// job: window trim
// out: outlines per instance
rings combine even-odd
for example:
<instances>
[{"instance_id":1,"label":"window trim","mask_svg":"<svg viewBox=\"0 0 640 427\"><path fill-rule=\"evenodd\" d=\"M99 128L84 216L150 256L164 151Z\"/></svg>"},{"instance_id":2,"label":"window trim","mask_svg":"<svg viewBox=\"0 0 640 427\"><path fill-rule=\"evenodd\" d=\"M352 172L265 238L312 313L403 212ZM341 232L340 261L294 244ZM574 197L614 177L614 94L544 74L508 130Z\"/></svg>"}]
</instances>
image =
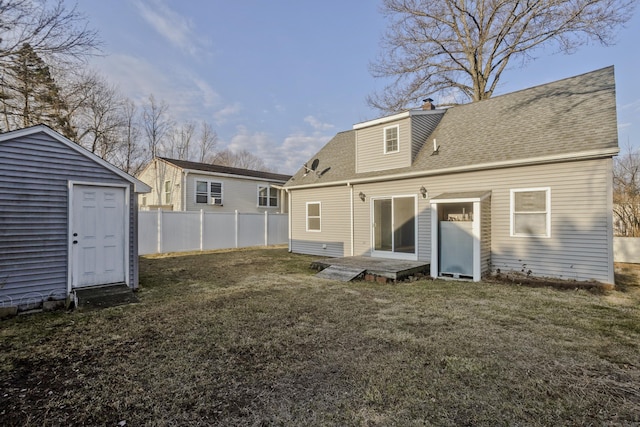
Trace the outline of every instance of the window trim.
<instances>
[{"instance_id":1,"label":"window trim","mask_svg":"<svg viewBox=\"0 0 640 427\"><path fill-rule=\"evenodd\" d=\"M280 195L278 190L269 184L257 184L257 208L279 208L280 199ZM260 193L261 189L267 189L267 205L260 205ZM276 205L271 205L271 189L276 190Z\"/></svg>"},{"instance_id":2,"label":"window trim","mask_svg":"<svg viewBox=\"0 0 640 427\"><path fill-rule=\"evenodd\" d=\"M526 237L549 238L551 237L551 187L536 187L534 188L526 188L510 189L510 237ZM518 212L515 212L515 193L532 192L539 192L543 190L546 194L545 200L546 208L545 212L537 212L540 213L546 213L546 227L545 234L534 234L516 233L515 226L515 216Z\"/></svg>"},{"instance_id":3,"label":"window trim","mask_svg":"<svg viewBox=\"0 0 640 427\"><path fill-rule=\"evenodd\" d=\"M322 228L322 203L318 201L313 201L315 202L306 202L306 222L305 226L307 232L321 232ZM309 216L309 205L313 205L311 204L316 204L318 205L319 215L317 216ZM319 227L316 231L316 229L310 229L309 226L309 219L312 218L318 218L319 222Z\"/></svg>"},{"instance_id":4,"label":"window trim","mask_svg":"<svg viewBox=\"0 0 640 427\"><path fill-rule=\"evenodd\" d=\"M194 205L200 205L223 206L224 204L224 184L222 181L202 179L194 178ZM207 199L206 203L197 201L198 195L198 182L205 182L207 185L207 189L206 196L207 194ZM211 203L212 199L211 194L211 183L220 184L220 203Z\"/></svg>"},{"instance_id":5,"label":"window trim","mask_svg":"<svg viewBox=\"0 0 640 427\"><path fill-rule=\"evenodd\" d=\"M389 126L383 128L384 151L384 154L388 154L397 153L400 151L400 133L399 128L400 126L401 125L398 124ZM387 137L387 130L393 128L397 129L396 130L396 147L398 147L394 150L388 150Z\"/></svg>"},{"instance_id":6,"label":"window trim","mask_svg":"<svg viewBox=\"0 0 640 427\"><path fill-rule=\"evenodd\" d=\"M170 205L172 202L172 187L171 189L172 181L170 180L166 180L165 179L163 188L164 202L165 205Z\"/></svg>"}]
</instances>

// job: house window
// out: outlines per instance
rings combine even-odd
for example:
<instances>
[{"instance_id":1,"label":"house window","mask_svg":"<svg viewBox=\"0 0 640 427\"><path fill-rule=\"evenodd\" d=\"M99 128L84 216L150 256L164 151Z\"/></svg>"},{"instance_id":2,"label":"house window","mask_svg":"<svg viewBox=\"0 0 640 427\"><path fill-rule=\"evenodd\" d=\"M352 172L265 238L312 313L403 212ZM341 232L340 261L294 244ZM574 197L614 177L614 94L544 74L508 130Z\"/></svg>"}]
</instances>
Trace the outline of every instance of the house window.
<instances>
[{"instance_id":1,"label":"house window","mask_svg":"<svg viewBox=\"0 0 640 427\"><path fill-rule=\"evenodd\" d=\"M278 207L278 189L268 186L258 186L258 207Z\"/></svg>"},{"instance_id":2,"label":"house window","mask_svg":"<svg viewBox=\"0 0 640 427\"><path fill-rule=\"evenodd\" d=\"M309 202L306 204L307 218L307 231L321 231L321 202Z\"/></svg>"},{"instance_id":3,"label":"house window","mask_svg":"<svg viewBox=\"0 0 640 427\"><path fill-rule=\"evenodd\" d=\"M550 237L550 188L534 188L532 189L525 189L511 190L511 236L527 236Z\"/></svg>"},{"instance_id":4,"label":"house window","mask_svg":"<svg viewBox=\"0 0 640 427\"><path fill-rule=\"evenodd\" d=\"M165 204L167 205L171 204L171 194L172 196L171 189L171 181L165 181L164 184L164 192Z\"/></svg>"},{"instance_id":5,"label":"house window","mask_svg":"<svg viewBox=\"0 0 640 427\"><path fill-rule=\"evenodd\" d=\"M399 125L394 125L396 126L392 126L384 128L384 142L385 154L388 153L399 152Z\"/></svg>"},{"instance_id":6,"label":"house window","mask_svg":"<svg viewBox=\"0 0 640 427\"><path fill-rule=\"evenodd\" d=\"M204 204L221 205L223 204L222 193L222 183L213 181L196 181L196 189L195 200L197 204Z\"/></svg>"}]
</instances>

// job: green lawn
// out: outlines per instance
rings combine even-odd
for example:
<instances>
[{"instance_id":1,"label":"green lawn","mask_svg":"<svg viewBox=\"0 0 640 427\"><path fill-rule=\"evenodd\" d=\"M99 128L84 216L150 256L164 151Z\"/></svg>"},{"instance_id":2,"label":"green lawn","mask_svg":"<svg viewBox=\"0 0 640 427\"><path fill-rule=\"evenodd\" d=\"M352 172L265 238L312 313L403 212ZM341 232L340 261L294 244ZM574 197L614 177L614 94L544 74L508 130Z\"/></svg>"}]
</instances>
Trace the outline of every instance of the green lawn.
<instances>
[{"instance_id":1,"label":"green lawn","mask_svg":"<svg viewBox=\"0 0 640 427\"><path fill-rule=\"evenodd\" d=\"M128 426L251 425L360 425L365 426L458 425L626 425L640 423L640 288L632 270L621 271L619 290L603 293L501 284L425 280L391 285L364 282L340 283L315 278L308 266L313 258L287 253L286 249L255 249L180 256L142 258L140 303L100 310L50 313L21 316L0 322L0 425L115 425L124 420Z\"/></svg>"}]
</instances>

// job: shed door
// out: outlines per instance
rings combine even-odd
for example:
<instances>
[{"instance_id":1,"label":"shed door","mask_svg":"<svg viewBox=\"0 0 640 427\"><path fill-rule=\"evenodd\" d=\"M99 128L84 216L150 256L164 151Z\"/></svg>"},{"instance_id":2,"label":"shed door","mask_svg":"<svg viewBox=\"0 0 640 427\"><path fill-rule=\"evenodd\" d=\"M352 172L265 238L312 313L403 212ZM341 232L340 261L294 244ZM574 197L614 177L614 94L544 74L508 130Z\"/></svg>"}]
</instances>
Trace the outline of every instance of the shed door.
<instances>
[{"instance_id":1,"label":"shed door","mask_svg":"<svg viewBox=\"0 0 640 427\"><path fill-rule=\"evenodd\" d=\"M125 188L74 185L73 190L73 206L71 230L72 246L72 284L73 288L125 282L125 268L127 264L125 258L125 220L126 216L125 205Z\"/></svg>"}]
</instances>

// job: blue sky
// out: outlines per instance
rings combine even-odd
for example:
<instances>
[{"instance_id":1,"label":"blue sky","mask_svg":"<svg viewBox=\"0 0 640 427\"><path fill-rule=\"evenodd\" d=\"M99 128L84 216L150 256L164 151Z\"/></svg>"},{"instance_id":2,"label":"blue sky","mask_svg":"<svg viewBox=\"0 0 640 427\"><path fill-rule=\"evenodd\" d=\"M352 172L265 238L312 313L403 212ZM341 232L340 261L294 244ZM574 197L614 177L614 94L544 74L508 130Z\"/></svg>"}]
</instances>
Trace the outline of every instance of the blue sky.
<instances>
[{"instance_id":1,"label":"blue sky","mask_svg":"<svg viewBox=\"0 0 640 427\"><path fill-rule=\"evenodd\" d=\"M84 0L77 6L104 41L104 56L91 59L91 64L130 98L141 102L151 94L167 103L174 120L208 120L219 135L219 148L246 149L263 159L267 165L283 173L293 173L339 131L351 129L353 124L378 117L379 113L367 106L365 99L368 94L383 87L383 82L372 78L367 67L380 52L380 37L387 27L377 1L229 0L172 1L168 0ZM616 73L619 136L621 148L629 144L640 148L640 14L638 10L626 28L620 29L617 44L611 47L585 46L572 56L538 52L538 59L522 67L514 66L502 76L496 95L522 89L613 65Z\"/></svg>"}]
</instances>

